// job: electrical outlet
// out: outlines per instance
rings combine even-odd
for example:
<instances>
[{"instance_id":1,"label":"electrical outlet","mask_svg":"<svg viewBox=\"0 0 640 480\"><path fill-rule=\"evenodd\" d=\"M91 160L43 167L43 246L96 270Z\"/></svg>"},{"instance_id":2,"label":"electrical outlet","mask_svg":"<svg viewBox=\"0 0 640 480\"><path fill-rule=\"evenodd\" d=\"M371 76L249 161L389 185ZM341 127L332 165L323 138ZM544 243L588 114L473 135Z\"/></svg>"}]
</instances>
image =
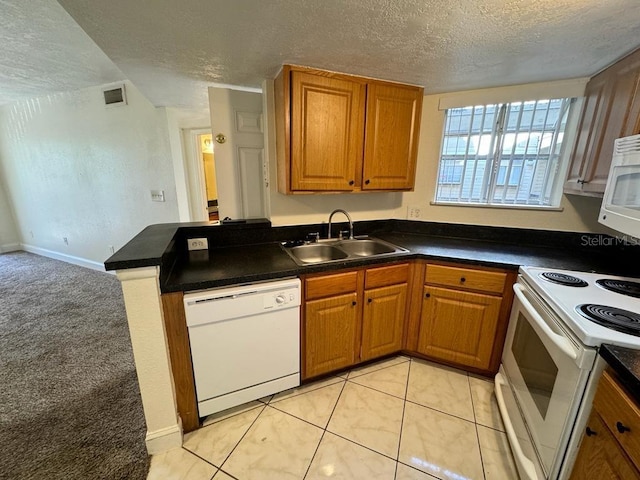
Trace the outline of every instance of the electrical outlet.
<instances>
[{"instance_id":1,"label":"electrical outlet","mask_svg":"<svg viewBox=\"0 0 640 480\"><path fill-rule=\"evenodd\" d=\"M208 242L207 238L193 238L187 240L188 244L188 249L189 251L196 250L203 250L208 249Z\"/></svg>"},{"instance_id":2,"label":"electrical outlet","mask_svg":"<svg viewBox=\"0 0 640 480\"><path fill-rule=\"evenodd\" d=\"M165 201L165 197L164 192L163 190L151 190L151 197L152 201L157 202L163 202Z\"/></svg>"},{"instance_id":3,"label":"electrical outlet","mask_svg":"<svg viewBox=\"0 0 640 480\"><path fill-rule=\"evenodd\" d=\"M406 217L410 220L413 220L422 218L422 208L419 206L414 205L412 206L408 206L408 217Z\"/></svg>"}]
</instances>

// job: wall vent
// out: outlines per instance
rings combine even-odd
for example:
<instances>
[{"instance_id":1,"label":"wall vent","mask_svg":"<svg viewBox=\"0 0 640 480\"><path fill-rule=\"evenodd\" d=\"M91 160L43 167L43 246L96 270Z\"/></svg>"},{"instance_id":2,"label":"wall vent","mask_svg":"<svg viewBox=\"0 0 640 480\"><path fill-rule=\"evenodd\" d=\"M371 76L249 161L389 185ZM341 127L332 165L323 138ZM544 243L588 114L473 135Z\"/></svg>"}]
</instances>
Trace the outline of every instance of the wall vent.
<instances>
[{"instance_id":1,"label":"wall vent","mask_svg":"<svg viewBox=\"0 0 640 480\"><path fill-rule=\"evenodd\" d=\"M110 106L118 106L127 104L126 94L124 84L116 88L110 88L103 91L105 105Z\"/></svg>"}]
</instances>

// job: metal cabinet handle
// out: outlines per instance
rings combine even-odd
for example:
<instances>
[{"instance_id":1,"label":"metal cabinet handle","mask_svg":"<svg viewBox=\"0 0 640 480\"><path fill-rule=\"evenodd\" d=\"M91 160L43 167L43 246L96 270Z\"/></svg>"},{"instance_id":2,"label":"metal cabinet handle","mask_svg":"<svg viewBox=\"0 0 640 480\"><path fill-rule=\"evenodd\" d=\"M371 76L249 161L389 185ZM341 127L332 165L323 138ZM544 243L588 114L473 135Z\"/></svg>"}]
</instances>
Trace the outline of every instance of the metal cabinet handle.
<instances>
[{"instance_id":1,"label":"metal cabinet handle","mask_svg":"<svg viewBox=\"0 0 640 480\"><path fill-rule=\"evenodd\" d=\"M430 296L430 293L426 293L425 296L425 298L430 298L431 294Z\"/></svg>"},{"instance_id":2,"label":"metal cabinet handle","mask_svg":"<svg viewBox=\"0 0 640 480\"><path fill-rule=\"evenodd\" d=\"M587 426L586 429L586 435L590 437L590 436L597 435L597 432L590 429L591 428Z\"/></svg>"},{"instance_id":3,"label":"metal cabinet handle","mask_svg":"<svg viewBox=\"0 0 640 480\"><path fill-rule=\"evenodd\" d=\"M357 304L356 300L355 302L354 300L352 303L352 306L356 306Z\"/></svg>"},{"instance_id":4,"label":"metal cabinet handle","mask_svg":"<svg viewBox=\"0 0 640 480\"><path fill-rule=\"evenodd\" d=\"M460 280L461 283L465 283L466 282L466 278L465 277L461 277Z\"/></svg>"},{"instance_id":5,"label":"metal cabinet handle","mask_svg":"<svg viewBox=\"0 0 640 480\"><path fill-rule=\"evenodd\" d=\"M368 298L367 302L370 303L372 302L372 299L370 298Z\"/></svg>"},{"instance_id":6,"label":"metal cabinet handle","mask_svg":"<svg viewBox=\"0 0 640 480\"><path fill-rule=\"evenodd\" d=\"M588 181L580 179L579 180L578 178L577 183L582 184L588 183Z\"/></svg>"},{"instance_id":7,"label":"metal cabinet handle","mask_svg":"<svg viewBox=\"0 0 640 480\"><path fill-rule=\"evenodd\" d=\"M368 178L366 181L365 179L365 184L368 185L370 184L370 180Z\"/></svg>"},{"instance_id":8,"label":"metal cabinet handle","mask_svg":"<svg viewBox=\"0 0 640 480\"><path fill-rule=\"evenodd\" d=\"M632 430L628 427L627 427L619 421L616 424L616 428L618 431L618 432L622 434L626 432L630 432Z\"/></svg>"},{"instance_id":9,"label":"metal cabinet handle","mask_svg":"<svg viewBox=\"0 0 640 480\"><path fill-rule=\"evenodd\" d=\"M355 182L354 180L350 180L349 183L350 186L352 186L356 183Z\"/></svg>"}]
</instances>

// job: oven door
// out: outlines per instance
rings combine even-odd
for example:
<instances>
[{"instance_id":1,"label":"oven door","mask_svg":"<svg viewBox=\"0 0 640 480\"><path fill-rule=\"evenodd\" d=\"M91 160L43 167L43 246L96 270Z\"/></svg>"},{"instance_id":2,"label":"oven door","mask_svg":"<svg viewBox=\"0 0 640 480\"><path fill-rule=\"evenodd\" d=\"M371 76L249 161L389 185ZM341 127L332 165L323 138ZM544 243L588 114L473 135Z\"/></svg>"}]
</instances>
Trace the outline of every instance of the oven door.
<instances>
[{"instance_id":1,"label":"oven door","mask_svg":"<svg viewBox=\"0 0 640 480\"><path fill-rule=\"evenodd\" d=\"M554 479L558 472L595 357L595 350L582 346L561 324L557 316L523 283L516 283L514 287L515 295L502 360L502 366L520 411L508 411L509 416L521 414L546 477Z\"/></svg>"}]
</instances>

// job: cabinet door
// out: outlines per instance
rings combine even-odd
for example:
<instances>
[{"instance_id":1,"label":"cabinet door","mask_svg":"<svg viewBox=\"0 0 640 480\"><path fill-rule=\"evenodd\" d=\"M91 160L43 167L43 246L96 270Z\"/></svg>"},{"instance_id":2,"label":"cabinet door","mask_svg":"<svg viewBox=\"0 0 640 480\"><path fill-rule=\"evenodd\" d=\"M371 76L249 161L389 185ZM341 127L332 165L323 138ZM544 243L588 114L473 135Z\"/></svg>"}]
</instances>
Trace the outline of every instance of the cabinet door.
<instances>
[{"instance_id":1,"label":"cabinet door","mask_svg":"<svg viewBox=\"0 0 640 480\"><path fill-rule=\"evenodd\" d=\"M361 355L360 360L364 361L399 351L402 347L402 340L406 309L407 283L368 290L365 291L362 330Z\"/></svg>"},{"instance_id":2,"label":"cabinet door","mask_svg":"<svg viewBox=\"0 0 640 480\"><path fill-rule=\"evenodd\" d=\"M434 358L485 370L489 368L497 329L501 302L501 297L426 286L423 292L423 301L417 348L419 352Z\"/></svg>"},{"instance_id":3,"label":"cabinet door","mask_svg":"<svg viewBox=\"0 0 640 480\"><path fill-rule=\"evenodd\" d=\"M305 302L305 348L304 359L305 365L304 378L310 378L331 371L353 365L356 361L357 356L358 336L357 294L354 293Z\"/></svg>"},{"instance_id":4,"label":"cabinet door","mask_svg":"<svg viewBox=\"0 0 640 480\"><path fill-rule=\"evenodd\" d=\"M291 190L304 191L349 191L359 186L363 151L364 109L366 94L366 84L344 79L297 71L293 71L291 79Z\"/></svg>"},{"instance_id":5,"label":"cabinet door","mask_svg":"<svg viewBox=\"0 0 640 480\"><path fill-rule=\"evenodd\" d=\"M365 144L362 184L362 190L410 190L414 189L415 173L423 92L421 88L371 82L367 91L367 104Z\"/></svg>"},{"instance_id":6,"label":"cabinet door","mask_svg":"<svg viewBox=\"0 0 640 480\"><path fill-rule=\"evenodd\" d=\"M639 133L640 125L640 99L638 93L640 82L640 51L628 56L591 79L585 90L585 103L578 128L578 135L572 155L565 191L571 193L580 192L589 195L603 195L608 177L613 151L615 139Z\"/></svg>"},{"instance_id":7,"label":"cabinet door","mask_svg":"<svg viewBox=\"0 0 640 480\"><path fill-rule=\"evenodd\" d=\"M602 421L595 409L593 409L587 423L589 435L584 435L571 475L571 480L596 479L639 479L640 475Z\"/></svg>"}]
</instances>

